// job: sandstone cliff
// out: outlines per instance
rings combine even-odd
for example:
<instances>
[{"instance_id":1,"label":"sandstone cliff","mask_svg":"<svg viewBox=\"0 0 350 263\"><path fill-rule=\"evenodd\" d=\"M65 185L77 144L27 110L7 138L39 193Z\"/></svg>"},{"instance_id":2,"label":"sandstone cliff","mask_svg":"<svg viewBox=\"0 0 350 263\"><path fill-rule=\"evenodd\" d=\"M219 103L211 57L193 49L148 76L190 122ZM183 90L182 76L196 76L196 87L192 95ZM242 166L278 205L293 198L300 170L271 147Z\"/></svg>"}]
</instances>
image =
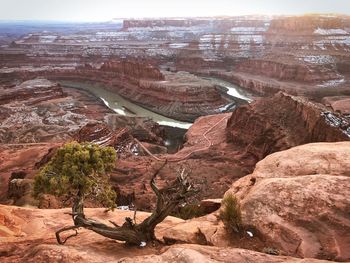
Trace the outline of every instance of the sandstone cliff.
<instances>
[{"instance_id":1,"label":"sandstone cliff","mask_svg":"<svg viewBox=\"0 0 350 263\"><path fill-rule=\"evenodd\" d=\"M113 60L102 63L101 70L104 71L108 71L113 72L119 74L123 78L141 80L139 79L160 80L164 80L163 74L156 68L150 64L140 61L127 60Z\"/></svg>"},{"instance_id":2,"label":"sandstone cliff","mask_svg":"<svg viewBox=\"0 0 350 263\"><path fill-rule=\"evenodd\" d=\"M332 29L348 27L350 25L349 20L347 16L323 15L325 16L319 15L307 15L303 16L296 16L278 17L272 20L268 33L298 34L302 33L307 34L312 34L316 28Z\"/></svg>"},{"instance_id":3,"label":"sandstone cliff","mask_svg":"<svg viewBox=\"0 0 350 263\"><path fill-rule=\"evenodd\" d=\"M242 154L241 158L252 165L266 156L274 152L286 149L309 142L328 141L343 141L350 139L350 121L346 118L329 111L321 105L313 103L302 97L296 97L282 93L278 93L274 97L261 99L248 105L241 106L234 111L227 125L227 140L240 148Z\"/></svg>"},{"instance_id":4,"label":"sandstone cliff","mask_svg":"<svg viewBox=\"0 0 350 263\"><path fill-rule=\"evenodd\" d=\"M294 62L283 61L279 61L276 59L262 59L253 59L247 60L239 64L236 68L237 71L243 72L251 74L260 75L267 77L284 81L290 81L306 83L313 83L323 81L328 81L333 79L337 79L340 77L336 72L315 66L306 65L306 64L298 61Z\"/></svg>"},{"instance_id":5,"label":"sandstone cliff","mask_svg":"<svg viewBox=\"0 0 350 263\"><path fill-rule=\"evenodd\" d=\"M44 76L49 79L57 81L62 81L67 80L79 83L83 85L86 82L92 82L102 84L104 88L116 93L132 102L152 111L171 118L182 121L193 122L197 117L223 112L229 110L235 105L235 101L231 98L223 96L221 91L212 82L186 72L177 72L161 71L149 63L136 60L130 60L123 59L119 60L112 60L106 61L98 66L94 66L87 64L71 69L60 69L40 67L34 71L18 69L4 73L0 73L0 77L9 85L14 79L21 80L30 80L39 76Z\"/></svg>"},{"instance_id":6,"label":"sandstone cliff","mask_svg":"<svg viewBox=\"0 0 350 263\"><path fill-rule=\"evenodd\" d=\"M227 193L232 193L239 199L244 223L255 231L271 241L283 253L305 257L313 257L331 260L346 261L350 259L349 247L350 237L349 203L350 197L349 186L350 180L349 176L350 142L340 142L338 143L322 143L308 144L270 155L258 163L253 173L235 182Z\"/></svg>"}]
</instances>

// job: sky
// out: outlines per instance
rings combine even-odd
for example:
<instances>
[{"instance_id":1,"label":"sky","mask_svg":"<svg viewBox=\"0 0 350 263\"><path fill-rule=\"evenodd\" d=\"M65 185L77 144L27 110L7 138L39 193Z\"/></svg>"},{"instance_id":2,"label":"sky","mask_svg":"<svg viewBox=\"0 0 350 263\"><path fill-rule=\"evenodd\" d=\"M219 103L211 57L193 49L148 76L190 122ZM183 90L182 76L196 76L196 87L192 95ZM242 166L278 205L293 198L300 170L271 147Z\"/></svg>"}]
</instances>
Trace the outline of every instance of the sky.
<instances>
[{"instance_id":1,"label":"sky","mask_svg":"<svg viewBox=\"0 0 350 263\"><path fill-rule=\"evenodd\" d=\"M350 0L173 0L171 1L165 0L61 0L0 0L0 20L43 20L66 21L108 21L114 18L168 17L209 16L220 16L224 15L231 16L237 15L260 14L275 15L286 14L325 13L337 13L350 15Z\"/></svg>"}]
</instances>

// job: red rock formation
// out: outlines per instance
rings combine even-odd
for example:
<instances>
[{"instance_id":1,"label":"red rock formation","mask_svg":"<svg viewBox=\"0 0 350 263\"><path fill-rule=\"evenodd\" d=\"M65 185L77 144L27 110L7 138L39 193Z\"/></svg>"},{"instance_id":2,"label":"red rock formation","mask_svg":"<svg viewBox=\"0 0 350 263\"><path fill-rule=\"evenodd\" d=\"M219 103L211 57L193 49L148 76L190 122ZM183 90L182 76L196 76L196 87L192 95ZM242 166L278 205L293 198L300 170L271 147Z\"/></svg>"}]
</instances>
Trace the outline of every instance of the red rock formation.
<instances>
[{"instance_id":1,"label":"red rock formation","mask_svg":"<svg viewBox=\"0 0 350 263\"><path fill-rule=\"evenodd\" d=\"M145 248L132 247L116 242L112 242L108 239L89 231L79 230L79 235L70 239L64 246L57 244L53 233L63 227L71 224L71 217L67 214L71 209L42 209L22 208L10 206L0 206L0 222L1 226L0 233L0 258L2 262L33 262L37 263L52 262L75 262L79 261L91 263L116 262L207 262L230 262L256 261L264 263L278 263L282 262L299 263L305 262L321 263L326 261L307 259L301 259L284 256L274 256L250 250L229 247L221 248L210 246L183 244L171 246L158 245L154 246L147 244ZM106 212L101 208L88 209L84 210L88 216L106 222L110 220L118 224L124 223L125 217L133 217L133 212L118 210ZM166 230L184 221L173 217L168 217L156 227L156 237L161 239ZM150 214L143 212L138 212L135 219L139 222L143 220Z\"/></svg>"},{"instance_id":2,"label":"red rock formation","mask_svg":"<svg viewBox=\"0 0 350 263\"><path fill-rule=\"evenodd\" d=\"M103 71L109 71L114 72L120 75L122 75L121 78L141 80L141 79L156 80L164 80L163 74L155 67L150 64L144 62L133 60L128 60L122 59L124 60L113 60L104 62L100 69Z\"/></svg>"},{"instance_id":3,"label":"red rock formation","mask_svg":"<svg viewBox=\"0 0 350 263\"><path fill-rule=\"evenodd\" d=\"M337 114L328 112L324 108L299 97L294 97L280 93L274 97L261 100L238 108L231 114L222 114L198 118L186 134L186 141L183 148L175 154L169 155L157 155L161 159L178 160L177 164L169 162L163 176L168 177L180 165L191 168L191 176L198 186L203 189L200 198L218 198L231 182L243 176L253 169L256 163L267 155L271 153L309 142L320 141L335 141L350 140L345 133L348 126L345 119L340 119ZM148 177L157 161L152 158L140 157L119 160L118 167L122 170L112 175L113 179L127 196L135 192L135 202L139 202L139 207L146 207L150 202L141 201L154 198L150 195L150 189L146 187ZM343 120L344 124L338 123L340 127L332 127L337 124L336 120Z\"/></svg>"},{"instance_id":4,"label":"red rock formation","mask_svg":"<svg viewBox=\"0 0 350 263\"><path fill-rule=\"evenodd\" d=\"M190 173L191 178L195 183L198 188L202 189L199 198L220 198L223 193L228 189L232 181L245 175L246 173L237 160L233 157L236 153L230 145L225 143L225 130L227 119L231 114L218 114L199 118L186 134L186 142L183 148L179 150L176 154L162 154L156 156L162 160L168 159L169 161L167 165L160 174L159 184L166 184L170 180L174 179L174 175L178 172L179 167L185 167ZM154 200L154 196L149 185L148 178L159 164L159 160L157 160L147 155L145 156L134 156L118 160L117 165L118 169L111 174L112 182L118 185L118 188L122 190L125 196L129 196L134 195L137 207L145 209L150 209L152 204L150 200Z\"/></svg>"},{"instance_id":5,"label":"red rock formation","mask_svg":"<svg viewBox=\"0 0 350 263\"><path fill-rule=\"evenodd\" d=\"M146 154L139 146L134 139L135 138L141 141L150 141L153 143L158 143L162 145L156 145L149 143L144 143L145 147L151 152L156 153L160 151L165 154L167 151L166 147L163 147L163 139L160 137L158 137L144 126L142 127L136 125L132 128L131 128L124 124L120 128L112 129L103 123L89 123L83 127L75 134L74 139L80 142L89 142L97 144L103 146L110 146L115 148L119 156L120 157L125 158L133 154L138 155L144 155ZM128 119L127 117L124 117L124 121Z\"/></svg>"},{"instance_id":6,"label":"red rock formation","mask_svg":"<svg viewBox=\"0 0 350 263\"><path fill-rule=\"evenodd\" d=\"M185 262L187 263L194 262L198 263L203 262L213 263L218 262L243 262L247 261L250 262L273 263L296 263L300 262L307 263L327 263L328 261L309 259L300 259L284 256L274 256L243 249L235 248L220 248L211 246L189 245L184 244L180 245L172 246L159 255L148 255L133 257L128 257L121 259L126 263L139 263L168 262Z\"/></svg>"},{"instance_id":7,"label":"red rock formation","mask_svg":"<svg viewBox=\"0 0 350 263\"><path fill-rule=\"evenodd\" d=\"M171 72L161 72L156 68L147 63L133 60L129 61L124 59L119 61L114 60L105 62L100 68L95 68L88 64L75 69L57 70L53 69L33 71L22 71L6 73L0 73L0 78L9 79L20 79L25 80L34 78L39 75L57 81L62 80L66 80L78 82L95 82L103 85L103 87L120 95L127 99L152 111L168 117L183 121L191 122L200 116L212 114L220 112L220 108L224 107L232 102L232 100L221 95L220 91L211 82L188 73L184 72L173 73Z\"/></svg>"},{"instance_id":8,"label":"red rock formation","mask_svg":"<svg viewBox=\"0 0 350 263\"><path fill-rule=\"evenodd\" d=\"M124 244L114 242L112 250L106 249L111 244L109 239L105 238L90 231L80 231L79 236L74 239L70 239L65 246L59 245L54 237L54 233L59 229L72 223L71 216L67 215L71 209L42 209L24 208L0 205L0 255L1 262L55 262L60 261L67 262L83 260L85 262L105 262L118 260L122 257L129 255L141 255L149 253L154 253L158 248L146 247L143 251L136 247L132 247L126 248ZM87 216L92 217L104 221L112 220L118 224L122 224L126 217L133 217L133 211L127 211L117 210L106 213L104 208L87 209L86 210ZM168 217L157 228L156 232L169 226L184 221L178 218ZM136 218L139 221L144 220L150 213L138 212ZM82 255L79 251L83 248L84 252ZM26 244L23 248L24 242Z\"/></svg>"},{"instance_id":9,"label":"red rock formation","mask_svg":"<svg viewBox=\"0 0 350 263\"><path fill-rule=\"evenodd\" d=\"M322 106L310 102L300 97L294 97L283 93L279 93L270 98L261 99L248 105L241 106L234 111L227 125L227 140L241 149L242 154L241 158L252 165L266 156L271 153L309 142L328 141L341 141L350 139L349 129L350 125L350 121L342 117L335 113L330 112Z\"/></svg>"},{"instance_id":10,"label":"red rock formation","mask_svg":"<svg viewBox=\"0 0 350 263\"><path fill-rule=\"evenodd\" d=\"M130 117L113 114L107 116L105 120L109 127L113 130L121 129L122 128L126 128L133 137L141 141L155 144L164 145L164 140L166 136L164 128L159 125L159 124L148 118L142 117Z\"/></svg>"},{"instance_id":11,"label":"red rock formation","mask_svg":"<svg viewBox=\"0 0 350 263\"><path fill-rule=\"evenodd\" d=\"M314 30L318 28L331 29L342 28L350 26L349 20L347 16L338 16L306 15L304 16L296 16L278 17L272 20L269 29L268 33L279 34L312 34Z\"/></svg>"},{"instance_id":12,"label":"red rock formation","mask_svg":"<svg viewBox=\"0 0 350 263\"><path fill-rule=\"evenodd\" d=\"M0 177L2 182L0 186L0 202L7 202L12 198L16 200L21 198L28 194L19 204L23 205L25 202L22 201L32 201L27 198L31 196L31 193L25 193L22 191L31 187L26 182L21 180L30 179L34 177L38 170L36 163L46 155L52 147L57 147L59 144L50 143L44 144L38 143L34 144L0 145ZM18 180L18 182L12 185L10 184L12 180ZM10 196L8 196L8 188L11 188Z\"/></svg>"},{"instance_id":13,"label":"red rock formation","mask_svg":"<svg viewBox=\"0 0 350 263\"><path fill-rule=\"evenodd\" d=\"M162 173L160 184L165 184L176 172L179 165L191 168L191 175L196 184L202 189L201 198L218 198L227 190L231 182L243 176L254 167L255 163L270 153L289 148L296 145L312 141L317 141L347 140L346 135L340 129L346 129L344 122L343 127L337 128L328 126L336 121L337 115L325 112L314 104L300 98L293 97L283 94L279 94L274 97L253 103L239 108L233 113L208 116L199 118L186 134L186 142L183 149L175 154L164 155L164 150L150 145L146 147L155 153L160 153L157 158L178 161L174 163L170 162ZM151 190L148 186L148 179L159 162L155 159L142 152L141 148L133 141L132 136L140 140L158 144L163 132L158 127L139 118L129 118L112 115L106 120L109 127L101 124L89 125L81 130L79 140L85 140L113 142L114 146L128 154L121 155L117 163L117 168L111 175L113 185L123 192L123 198L129 196L133 197L139 208L149 209L154 197ZM130 139L125 145L118 139L116 144L113 140L115 132L124 127L129 127L127 133ZM142 156L135 156L131 151ZM229 125L225 124L229 118Z\"/></svg>"},{"instance_id":14,"label":"red rock formation","mask_svg":"<svg viewBox=\"0 0 350 263\"><path fill-rule=\"evenodd\" d=\"M292 81L306 83L312 82L315 83L326 80L337 79L339 78L338 74L334 71L328 70L315 66L306 65L303 63L296 62L292 63L276 61L277 60L263 59L249 59L239 64L236 68L236 70L241 72L248 73L256 75L262 75L271 78L286 81Z\"/></svg>"},{"instance_id":15,"label":"red rock formation","mask_svg":"<svg viewBox=\"0 0 350 263\"><path fill-rule=\"evenodd\" d=\"M0 141L3 143L26 143L49 142L63 142L71 139L71 133L78 129L92 119L97 120L102 120L105 114L113 112L100 101L83 91L72 90L63 88L56 84L45 79L33 79L14 86L10 86L0 87L0 101L1 105L0 118Z\"/></svg>"},{"instance_id":16,"label":"red rock formation","mask_svg":"<svg viewBox=\"0 0 350 263\"><path fill-rule=\"evenodd\" d=\"M147 102L143 106L157 112L166 104L150 107L160 97L157 93L170 89L168 85L156 84L157 90L139 86L138 81L143 78L162 79L161 73L157 72L157 67L188 71L196 73L220 76L266 96L281 90L296 94L303 94L306 90L343 87L349 90L347 83L349 79L349 36L350 20L348 16L306 15L307 16L269 17L256 16L211 18L125 20L123 30L110 32L106 30L100 31L93 29L83 33L77 32L71 35L63 35L44 32L27 35L17 41L12 45L0 49L0 72L11 72L12 68L22 68L21 77L26 79L41 74L45 76L85 80L100 81L111 86L115 92L119 92L120 87L126 88L122 95L130 99L142 91ZM17 75L13 73L0 73L0 79L12 81ZM101 67L112 72L103 72L96 69L96 65L100 65L109 58L113 58L115 62L108 62ZM47 73L33 72L39 70L35 67L31 69L28 65L50 68ZM75 70L74 66L87 64L95 65L87 68ZM203 108L196 114L191 113L192 120L203 113ZM188 105L188 111L192 112L197 105ZM138 98L134 101L141 104L143 99ZM149 60L155 68L149 67ZM118 56L126 59L115 60ZM111 67L115 67L116 77ZM181 111L173 114L181 116ZM153 94L145 97L148 91ZM175 94L169 94L170 99ZM210 109L208 113L215 113ZM177 106L171 101L172 106ZM340 94L329 94L333 96Z\"/></svg>"},{"instance_id":17,"label":"red rock formation","mask_svg":"<svg viewBox=\"0 0 350 263\"><path fill-rule=\"evenodd\" d=\"M131 135L126 133L128 133L127 129L123 128L113 131L106 125L101 123L89 123L83 127L75 134L74 139L80 142L91 142L103 146L109 146L116 147L122 144L126 141L129 141L133 139Z\"/></svg>"},{"instance_id":18,"label":"red rock formation","mask_svg":"<svg viewBox=\"0 0 350 263\"><path fill-rule=\"evenodd\" d=\"M325 97L323 98L323 102L326 106L330 106L333 110L341 113L345 115L349 115L350 113L350 97L348 96L334 96L332 97Z\"/></svg>"},{"instance_id":19,"label":"red rock formation","mask_svg":"<svg viewBox=\"0 0 350 263\"><path fill-rule=\"evenodd\" d=\"M208 81L199 78L193 75L184 72L180 72L175 74L169 73L166 74L166 81L162 82L158 82L140 81L140 88L132 90L133 97L130 96L130 88L123 88L120 90L120 94L143 106L168 117L184 121L192 122L197 118L204 115L209 115L219 113L221 108L233 101L231 101L223 97L213 84Z\"/></svg>"},{"instance_id":20,"label":"red rock formation","mask_svg":"<svg viewBox=\"0 0 350 263\"><path fill-rule=\"evenodd\" d=\"M26 103L34 104L38 104L44 101L52 100L62 98L65 96L61 87L57 84L48 82L48 83L41 84L40 81L36 81L34 81L23 84L19 86L0 90L0 101L1 105L9 104L15 101L20 102L22 101Z\"/></svg>"},{"instance_id":21,"label":"red rock formation","mask_svg":"<svg viewBox=\"0 0 350 263\"><path fill-rule=\"evenodd\" d=\"M345 186L350 184L349 170L350 150L350 142L339 142L337 143L317 143L304 145L270 155L258 163L253 173L235 182L227 193L233 193L240 201L243 223L251 227L254 234L258 233L272 242L274 247L279 249L284 254L298 256L340 261L349 261L350 257L349 245L350 239L350 227L348 209L350 205L350 188Z\"/></svg>"}]
</instances>

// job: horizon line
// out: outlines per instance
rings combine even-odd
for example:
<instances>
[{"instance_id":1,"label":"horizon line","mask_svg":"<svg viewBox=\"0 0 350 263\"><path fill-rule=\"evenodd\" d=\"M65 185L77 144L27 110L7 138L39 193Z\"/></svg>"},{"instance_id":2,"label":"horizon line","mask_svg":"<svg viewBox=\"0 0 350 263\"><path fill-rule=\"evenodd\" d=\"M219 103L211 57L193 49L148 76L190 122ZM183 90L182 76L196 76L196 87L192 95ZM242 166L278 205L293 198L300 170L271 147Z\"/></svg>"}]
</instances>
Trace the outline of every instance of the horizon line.
<instances>
[{"instance_id":1,"label":"horizon line","mask_svg":"<svg viewBox=\"0 0 350 263\"><path fill-rule=\"evenodd\" d=\"M234 15L223 15L201 16L156 16L134 17L117 17L109 19L99 20L84 20L62 19L0 19L0 23L7 22L46 22L53 23L57 22L62 23L103 23L112 22L118 20L136 20L159 19L184 19L217 18L228 18L253 16L274 17L282 17L305 16L340 16L338 17L346 16L350 16L350 14L338 13L318 13L309 12L307 13L283 14L268 14L258 13Z\"/></svg>"}]
</instances>

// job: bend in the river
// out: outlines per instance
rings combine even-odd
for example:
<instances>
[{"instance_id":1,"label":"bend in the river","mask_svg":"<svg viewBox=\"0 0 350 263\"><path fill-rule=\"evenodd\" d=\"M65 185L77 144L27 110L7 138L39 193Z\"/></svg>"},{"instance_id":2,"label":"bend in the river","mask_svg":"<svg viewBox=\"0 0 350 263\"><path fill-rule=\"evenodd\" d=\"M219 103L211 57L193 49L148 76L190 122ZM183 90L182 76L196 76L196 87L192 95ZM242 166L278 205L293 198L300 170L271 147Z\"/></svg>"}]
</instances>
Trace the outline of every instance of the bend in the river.
<instances>
[{"instance_id":1,"label":"bend in the river","mask_svg":"<svg viewBox=\"0 0 350 263\"><path fill-rule=\"evenodd\" d=\"M83 82L69 81L63 80L58 82L64 87L80 89L85 90L89 92L103 101L105 105L111 109L118 114L126 116L136 117L146 117L150 118L156 122L161 125L180 128L183 129L188 129L193 123L184 122L169 118L151 111L134 103L133 103L114 92L108 90L100 83ZM226 88L226 92L229 96L233 97L250 102L252 99L250 94L236 85L216 78L207 78L214 83L213 84Z\"/></svg>"}]
</instances>

